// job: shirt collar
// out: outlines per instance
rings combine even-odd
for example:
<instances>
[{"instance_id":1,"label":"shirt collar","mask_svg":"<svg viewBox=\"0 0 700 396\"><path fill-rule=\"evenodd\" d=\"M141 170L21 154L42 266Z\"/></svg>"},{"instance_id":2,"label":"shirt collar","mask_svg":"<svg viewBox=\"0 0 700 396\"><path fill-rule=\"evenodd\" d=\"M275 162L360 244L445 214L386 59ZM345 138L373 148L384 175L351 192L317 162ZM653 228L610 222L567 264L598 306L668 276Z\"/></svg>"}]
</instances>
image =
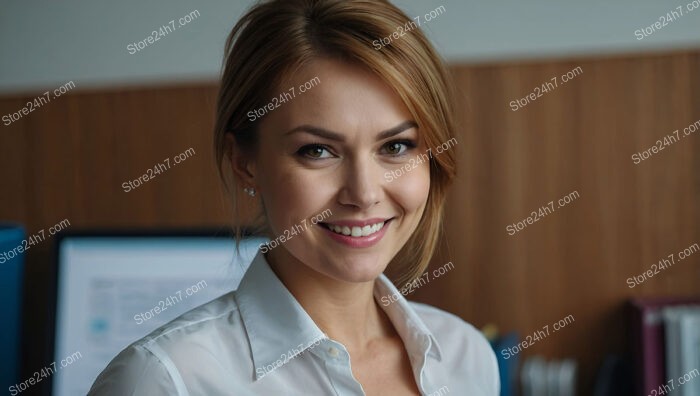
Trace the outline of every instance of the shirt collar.
<instances>
[{"instance_id":1,"label":"shirt collar","mask_svg":"<svg viewBox=\"0 0 700 396\"><path fill-rule=\"evenodd\" d=\"M300 353L309 348L318 341L327 337L315 323L271 269L262 251L259 250L241 281L235 295L243 323L249 339L257 380L261 378L258 368L273 366L277 369L279 365L274 363L281 359L283 364L290 360L292 351ZM380 304L403 340L409 354L424 356L426 352L441 361L441 350L435 338L408 302L385 275L381 274L375 282L374 295L377 300L386 295L398 296L398 299L387 306Z\"/></svg>"},{"instance_id":2,"label":"shirt collar","mask_svg":"<svg viewBox=\"0 0 700 396\"><path fill-rule=\"evenodd\" d=\"M389 318L404 342L408 353L415 356L416 354L421 357L427 352L429 356L441 361L442 357L441 349L435 337L402 294L384 274L380 274L375 282L374 291L374 296Z\"/></svg>"},{"instance_id":3,"label":"shirt collar","mask_svg":"<svg viewBox=\"0 0 700 396\"><path fill-rule=\"evenodd\" d=\"M253 363L256 369L256 381L269 372L265 369L264 374L260 375L260 368L273 367L278 368L276 362L281 359L283 365L290 359L285 359L302 344L304 351L316 341L327 337L316 325L311 318L279 279L269 266L261 250L256 255L241 281L235 296L248 337L252 353Z\"/></svg>"}]
</instances>

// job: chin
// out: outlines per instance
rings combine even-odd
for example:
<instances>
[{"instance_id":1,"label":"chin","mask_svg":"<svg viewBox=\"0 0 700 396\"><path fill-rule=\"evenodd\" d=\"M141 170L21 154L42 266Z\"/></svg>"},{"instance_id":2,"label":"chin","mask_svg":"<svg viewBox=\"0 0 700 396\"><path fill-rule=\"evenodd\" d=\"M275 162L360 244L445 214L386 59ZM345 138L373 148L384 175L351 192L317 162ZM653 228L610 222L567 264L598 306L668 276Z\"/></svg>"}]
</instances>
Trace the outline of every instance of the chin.
<instances>
[{"instance_id":1,"label":"chin","mask_svg":"<svg viewBox=\"0 0 700 396\"><path fill-rule=\"evenodd\" d=\"M389 261L378 255L374 254L363 257L347 258L339 261L335 260L325 261L331 265L325 268L329 271L323 271L329 276L338 280L353 283L360 283L373 281L384 271Z\"/></svg>"}]
</instances>

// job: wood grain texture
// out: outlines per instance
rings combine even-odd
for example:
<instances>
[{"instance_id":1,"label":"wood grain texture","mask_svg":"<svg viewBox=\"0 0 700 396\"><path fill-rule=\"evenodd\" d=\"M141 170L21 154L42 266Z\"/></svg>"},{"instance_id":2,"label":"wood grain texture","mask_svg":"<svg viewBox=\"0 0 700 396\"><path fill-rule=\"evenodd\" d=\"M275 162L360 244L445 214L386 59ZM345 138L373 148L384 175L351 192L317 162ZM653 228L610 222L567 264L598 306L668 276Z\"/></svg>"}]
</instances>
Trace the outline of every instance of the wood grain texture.
<instances>
[{"instance_id":1,"label":"wood grain texture","mask_svg":"<svg viewBox=\"0 0 700 396\"><path fill-rule=\"evenodd\" d=\"M580 361L581 394L590 394L596 371L607 353L625 353L629 342L623 307L626 300L633 296L700 295L700 253L679 262L677 253L700 240L698 203L700 199L699 166L700 135L696 132L635 166L630 155L651 147L659 139L700 120L700 57L698 53L680 53L646 57L452 68L464 101L459 142L460 176L451 193L447 214L447 241L433 268L452 260L456 267L453 274L442 277L418 293L421 300L444 307L479 326L494 322L503 331L517 331L523 338L549 324L550 335L522 352L521 358L538 354L551 358L572 357ZM537 99L514 112L508 102L531 93L535 87L580 66L584 73ZM510 236L505 227L528 217L531 212L576 190L579 198ZM648 270L652 264L674 253L677 264L631 289L625 280ZM551 331L553 323L571 314L576 322L557 332Z\"/></svg>"},{"instance_id":2,"label":"wood grain texture","mask_svg":"<svg viewBox=\"0 0 700 396\"><path fill-rule=\"evenodd\" d=\"M431 269L452 261L456 268L413 293L412 298L439 306L480 327L495 322L502 331L518 331L523 337L572 314L576 321L525 350L520 358L537 354L550 358L576 357L581 365L580 391L589 394L594 375L606 352L625 353L628 333L621 307L632 296L700 294L700 254L687 258L636 287L629 288L625 279L644 272L660 259L700 241L698 203L700 199L700 130L635 166L630 155L651 147L657 140L700 119L700 52L631 57L452 67L460 93L459 176L451 192L447 209L445 242ZM57 99L9 126L0 125L0 219L23 223L31 233L67 218L74 227L154 227L225 226L231 220L212 161L211 138L216 86L204 85L71 93ZM49 242L28 253L25 313L45 309L49 266ZM44 319L40 316L27 315L25 377L42 365ZM508 102L528 95L535 87L580 66L583 74L514 112ZM510 237L505 226L526 218L533 211L576 190L580 197ZM122 191L121 183L135 179L168 157L172 168L129 193ZM21 109L34 95L0 98L0 116ZM176 166L171 159L191 147L197 153Z\"/></svg>"}]
</instances>

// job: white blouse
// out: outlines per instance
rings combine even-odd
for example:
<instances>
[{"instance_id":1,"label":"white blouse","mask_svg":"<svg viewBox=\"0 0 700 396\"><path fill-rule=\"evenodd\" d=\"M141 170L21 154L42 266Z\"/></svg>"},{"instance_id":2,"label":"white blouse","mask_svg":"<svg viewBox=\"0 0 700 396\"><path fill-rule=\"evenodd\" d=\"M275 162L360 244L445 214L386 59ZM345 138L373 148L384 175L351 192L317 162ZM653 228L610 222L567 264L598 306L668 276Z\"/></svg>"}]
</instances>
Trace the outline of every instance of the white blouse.
<instances>
[{"instance_id":1,"label":"white blouse","mask_svg":"<svg viewBox=\"0 0 700 396\"><path fill-rule=\"evenodd\" d=\"M344 396L365 394L361 385L352 375L350 356L343 345L324 334L270 268L262 252L258 252L237 289L190 311L129 346L113 359L96 380L88 394L121 396L186 395L329 395ZM385 276L381 275L375 283L374 294L401 337L408 353L416 382L422 395L456 395L497 396L501 390L495 354L481 333L458 317L427 305L407 301Z\"/></svg>"}]
</instances>

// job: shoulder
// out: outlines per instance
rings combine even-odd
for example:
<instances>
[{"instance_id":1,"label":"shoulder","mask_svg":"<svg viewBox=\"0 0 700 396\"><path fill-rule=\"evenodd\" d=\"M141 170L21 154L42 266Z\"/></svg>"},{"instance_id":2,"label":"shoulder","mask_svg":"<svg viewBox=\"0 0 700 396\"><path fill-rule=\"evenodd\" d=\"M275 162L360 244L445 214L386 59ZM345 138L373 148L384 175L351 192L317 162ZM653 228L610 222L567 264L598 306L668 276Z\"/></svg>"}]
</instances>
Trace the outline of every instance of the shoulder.
<instances>
[{"instance_id":1,"label":"shoulder","mask_svg":"<svg viewBox=\"0 0 700 396\"><path fill-rule=\"evenodd\" d=\"M235 299L235 292L230 292L185 313L168 323L160 327L135 343L136 344L145 347L156 343L165 345L174 341L186 341L186 339L196 335L201 335L215 330L226 323L229 327L232 321L236 323L238 316L238 306Z\"/></svg>"},{"instance_id":2,"label":"shoulder","mask_svg":"<svg viewBox=\"0 0 700 396\"><path fill-rule=\"evenodd\" d=\"M497 359L492 347L483 334L472 325L455 315L445 311L426 304L408 301L410 305L433 335L439 344L443 362L449 367L459 367L471 373L476 377L486 380L493 389L500 389L500 383Z\"/></svg>"},{"instance_id":3,"label":"shoulder","mask_svg":"<svg viewBox=\"0 0 700 396\"><path fill-rule=\"evenodd\" d=\"M96 379L87 395L115 396L127 394L131 395L170 394L174 395L178 394L175 385L164 364L148 350L137 344L132 344L117 355Z\"/></svg>"},{"instance_id":4,"label":"shoulder","mask_svg":"<svg viewBox=\"0 0 700 396\"><path fill-rule=\"evenodd\" d=\"M208 359L215 359L222 350L223 342L235 350L237 342L242 344L246 339L237 335L243 332L239 323L238 308L232 292L191 310L157 329L141 339L128 346L113 359L97 378L88 395L114 395L129 394L138 395L161 394L183 394L184 382L181 374L183 370L190 372L197 369L189 366L188 362L196 361L201 365L200 369L206 369ZM196 355L199 359L193 359Z\"/></svg>"}]
</instances>

